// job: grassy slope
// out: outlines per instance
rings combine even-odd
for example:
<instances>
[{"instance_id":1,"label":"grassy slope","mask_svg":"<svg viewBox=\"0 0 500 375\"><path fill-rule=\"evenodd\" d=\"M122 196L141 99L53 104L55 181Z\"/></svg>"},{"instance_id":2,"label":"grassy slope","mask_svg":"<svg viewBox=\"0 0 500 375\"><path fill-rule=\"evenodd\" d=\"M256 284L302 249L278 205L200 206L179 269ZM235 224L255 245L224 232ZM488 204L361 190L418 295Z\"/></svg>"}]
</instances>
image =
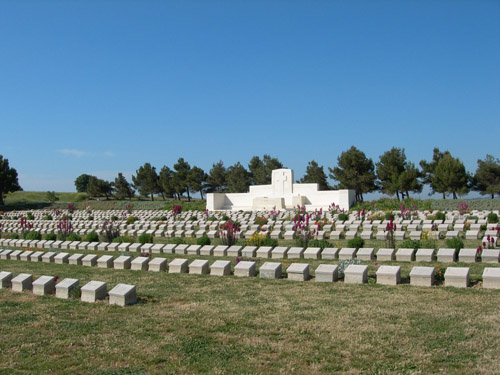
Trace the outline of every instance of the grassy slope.
<instances>
[{"instance_id":1,"label":"grassy slope","mask_svg":"<svg viewBox=\"0 0 500 375\"><path fill-rule=\"evenodd\" d=\"M0 290L0 310L2 339L0 343L0 373L12 374L35 373L65 374L70 372L84 374L215 374L327 373L346 374L466 374L494 374L500 372L498 327L500 323L500 291L472 288L461 290L439 286L431 288L420 288L403 285L392 287L371 284L362 286L281 280L276 281L230 277L159 274L126 270L112 270L66 265L0 260L0 269L16 273L29 272L35 275L54 275L79 278L83 284L90 279L105 281L111 286L117 283L137 284L138 293L144 302L127 308L112 307L103 303L91 304ZM470 265L472 280L480 280L484 264ZM409 270L418 263L401 263L403 280L407 283ZM369 262L369 276L373 277L377 267ZM323 261L308 261L313 271ZM202 256L185 257L191 259L216 259ZM171 260L180 255L163 255Z\"/></svg>"}]
</instances>

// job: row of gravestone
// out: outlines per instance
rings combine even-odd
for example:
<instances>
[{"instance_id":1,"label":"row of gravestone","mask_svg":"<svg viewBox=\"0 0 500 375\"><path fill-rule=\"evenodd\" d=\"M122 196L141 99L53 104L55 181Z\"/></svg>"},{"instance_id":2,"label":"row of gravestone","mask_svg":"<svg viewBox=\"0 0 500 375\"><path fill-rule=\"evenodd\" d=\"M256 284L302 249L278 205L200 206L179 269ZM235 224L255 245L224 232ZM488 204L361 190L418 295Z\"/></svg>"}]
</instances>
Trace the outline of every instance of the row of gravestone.
<instances>
[{"instance_id":1,"label":"row of gravestone","mask_svg":"<svg viewBox=\"0 0 500 375\"><path fill-rule=\"evenodd\" d=\"M379 248L376 254L374 248L324 248L310 247L306 248L298 247L274 247L234 246L192 245L158 244L158 248L143 248L117 247L109 250L120 251L138 251L150 253L166 253L182 255L226 256L235 257L285 259L314 259L337 260L358 259L364 261L379 260L377 261L428 262L436 261L446 263L450 263L458 261L464 263L475 263L480 260L484 263L500 263L500 249L484 249L480 251L473 248L463 248L458 251L452 248L440 248L436 253L434 249L424 249L401 248L397 250L390 248ZM63 263L64 257L76 261L87 258L89 262L97 259L97 255L72 254L61 252L24 251L20 250L0 249L0 259L15 259ZM95 248L88 248L84 250L95 250Z\"/></svg>"},{"instance_id":2,"label":"row of gravestone","mask_svg":"<svg viewBox=\"0 0 500 375\"><path fill-rule=\"evenodd\" d=\"M32 274L23 273L19 274L14 277L12 272L4 271L0 271L0 288L11 288L13 291L20 292L31 290L36 295L55 295L56 298L67 299L71 298L75 291L79 290L81 295L80 300L86 302L95 302L98 300L104 300L109 294L109 304L112 305L124 306L133 304L137 302L136 291L136 286L127 284L118 284L108 292L107 289L107 283L99 281L91 281L79 288L79 279L65 278L56 284L57 277L43 275L34 280Z\"/></svg>"}]
</instances>

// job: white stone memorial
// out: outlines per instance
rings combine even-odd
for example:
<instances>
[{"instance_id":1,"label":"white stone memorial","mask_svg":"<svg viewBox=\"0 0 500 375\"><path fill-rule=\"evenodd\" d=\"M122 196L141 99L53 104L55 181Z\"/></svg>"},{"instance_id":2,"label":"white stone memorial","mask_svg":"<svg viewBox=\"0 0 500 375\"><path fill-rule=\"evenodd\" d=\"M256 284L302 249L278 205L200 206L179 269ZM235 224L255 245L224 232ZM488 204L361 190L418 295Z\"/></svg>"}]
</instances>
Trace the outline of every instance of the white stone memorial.
<instances>
[{"instance_id":1,"label":"white stone memorial","mask_svg":"<svg viewBox=\"0 0 500 375\"><path fill-rule=\"evenodd\" d=\"M0 273L0 288L10 288L11 286L11 281L13 277L13 276L12 272L2 271Z\"/></svg>"},{"instance_id":2,"label":"white stone memorial","mask_svg":"<svg viewBox=\"0 0 500 375\"><path fill-rule=\"evenodd\" d=\"M72 255L71 255L68 260L70 265L82 265L82 260L84 256L84 254L81 254L77 253Z\"/></svg>"},{"instance_id":3,"label":"white stone memorial","mask_svg":"<svg viewBox=\"0 0 500 375\"><path fill-rule=\"evenodd\" d=\"M105 282L95 281L91 281L85 285L81 289L81 301L86 302L95 302L98 300L102 300L106 298L107 292L107 285Z\"/></svg>"},{"instance_id":4,"label":"white stone memorial","mask_svg":"<svg viewBox=\"0 0 500 375\"><path fill-rule=\"evenodd\" d=\"M208 274L209 272L209 261L207 260L195 260L189 264L189 273L192 274Z\"/></svg>"},{"instance_id":5,"label":"white stone memorial","mask_svg":"<svg viewBox=\"0 0 500 375\"><path fill-rule=\"evenodd\" d=\"M326 260L333 260L338 259L338 255L339 249L337 248L324 248L321 253L321 259Z\"/></svg>"},{"instance_id":6,"label":"white stone memorial","mask_svg":"<svg viewBox=\"0 0 500 375\"><path fill-rule=\"evenodd\" d=\"M281 263L275 262L266 262L260 267L259 272L259 277L262 279L278 279L282 278L282 267Z\"/></svg>"},{"instance_id":7,"label":"white stone memorial","mask_svg":"<svg viewBox=\"0 0 500 375\"><path fill-rule=\"evenodd\" d=\"M116 269L130 269L131 265L131 257L129 256L120 256L116 258L113 263L113 268Z\"/></svg>"},{"instance_id":8,"label":"white stone memorial","mask_svg":"<svg viewBox=\"0 0 500 375\"><path fill-rule=\"evenodd\" d=\"M33 290L33 294L38 295L42 295L53 294L55 290L55 281L54 277L50 276L41 276L35 280L32 284Z\"/></svg>"},{"instance_id":9,"label":"white stone memorial","mask_svg":"<svg viewBox=\"0 0 500 375\"><path fill-rule=\"evenodd\" d=\"M437 253L437 260L438 262L447 263L451 263L456 261L456 249L452 248L440 248Z\"/></svg>"},{"instance_id":10,"label":"white stone memorial","mask_svg":"<svg viewBox=\"0 0 500 375\"><path fill-rule=\"evenodd\" d=\"M98 257L97 264L98 268L113 268L114 257L109 255L104 255L99 258Z\"/></svg>"},{"instance_id":11,"label":"white stone memorial","mask_svg":"<svg viewBox=\"0 0 500 375\"><path fill-rule=\"evenodd\" d=\"M230 275L231 271L231 263L230 261L220 260L216 260L210 267L210 275L221 276L225 276Z\"/></svg>"},{"instance_id":12,"label":"white stone memorial","mask_svg":"<svg viewBox=\"0 0 500 375\"><path fill-rule=\"evenodd\" d=\"M305 249L303 253L303 258L306 259L319 259L321 252L321 248L317 247L309 247Z\"/></svg>"},{"instance_id":13,"label":"white stone memorial","mask_svg":"<svg viewBox=\"0 0 500 375\"><path fill-rule=\"evenodd\" d=\"M11 284L13 292L14 291L21 292L27 290L32 290L32 276L33 275L29 274L22 273L11 279Z\"/></svg>"},{"instance_id":14,"label":"white stone memorial","mask_svg":"<svg viewBox=\"0 0 500 375\"><path fill-rule=\"evenodd\" d=\"M55 286L56 292L56 298L67 299L69 299L73 291L79 284L79 279L65 278Z\"/></svg>"},{"instance_id":15,"label":"white stone memorial","mask_svg":"<svg viewBox=\"0 0 500 375\"><path fill-rule=\"evenodd\" d=\"M359 248L356 254L356 258L363 261L369 261L374 259L374 248Z\"/></svg>"},{"instance_id":16,"label":"white stone memorial","mask_svg":"<svg viewBox=\"0 0 500 375\"><path fill-rule=\"evenodd\" d=\"M82 258L82 265L88 267L93 267L97 265L97 262L98 256L94 254L88 254Z\"/></svg>"},{"instance_id":17,"label":"white stone memorial","mask_svg":"<svg viewBox=\"0 0 500 375\"><path fill-rule=\"evenodd\" d=\"M376 272L377 284L388 285L395 285L400 284L401 280L401 271L400 266L395 266L381 265Z\"/></svg>"},{"instance_id":18,"label":"white stone memorial","mask_svg":"<svg viewBox=\"0 0 500 375\"><path fill-rule=\"evenodd\" d=\"M399 263L401 261L407 262L414 261L415 259L415 249L409 248L399 248L396 253L396 259Z\"/></svg>"},{"instance_id":19,"label":"white stone memorial","mask_svg":"<svg viewBox=\"0 0 500 375\"><path fill-rule=\"evenodd\" d=\"M149 257L142 256L138 256L131 261L131 270L142 271L147 271L148 269L148 265L150 260Z\"/></svg>"},{"instance_id":20,"label":"white stone memorial","mask_svg":"<svg viewBox=\"0 0 500 375\"><path fill-rule=\"evenodd\" d=\"M307 263L292 263L286 270L287 275L289 280L302 281L307 281L309 278L309 264Z\"/></svg>"},{"instance_id":21,"label":"white stone memorial","mask_svg":"<svg viewBox=\"0 0 500 375\"><path fill-rule=\"evenodd\" d=\"M169 265L169 273L173 274L178 273L187 273L188 271L188 261L189 260L185 259L175 258L177 259L172 260Z\"/></svg>"},{"instance_id":22,"label":"white stone memorial","mask_svg":"<svg viewBox=\"0 0 500 375\"><path fill-rule=\"evenodd\" d=\"M435 272L435 267L413 267L410 273L410 284L414 286L424 286L429 287L434 284Z\"/></svg>"},{"instance_id":23,"label":"white stone memorial","mask_svg":"<svg viewBox=\"0 0 500 375\"><path fill-rule=\"evenodd\" d=\"M444 279L445 277L445 286L450 286L458 288L467 288L469 285L469 275L470 269L467 267L448 267L445 272Z\"/></svg>"},{"instance_id":24,"label":"white stone memorial","mask_svg":"<svg viewBox=\"0 0 500 375\"><path fill-rule=\"evenodd\" d=\"M338 279L338 267L337 265L325 264L321 264L316 268L315 273L315 281L318 282L336 282Z\"/></svg>"},{"instance_id":25,"label":"white stone memorial","mask_svg":"<svg viewBox=\"0 0 500 375\"><path fill-rule=\"evenodd\" d=\"M238 277L255 277L256 275L256 262L250 261L240 261L235 265L234 270L234 275Z\"/></svg>"},{"instance_id":26,"label":"white stone memorial","mask_svg":"<svg viewBox=\"0 0 500 375\"><path fill-rule=\"evenodd\" d=\"M167 265L167 258L155 257L149 262L149 266L148 270L154 272L162 272L166 271Z\"/></svg>"},{"instance_id":27,"label":"white stone memorial","mask_svg":"<svg viewBox=\"0 0 500 375\"><path fill-rule=\"evenodd\" d=\"M114 305L123 306L135 304L137 302L136 289L135 285L123 284L118 284L108 292L109 296L109 304Z\"/></svg>"},{"instance_id":28,"label":"white stone memorial","mask_svg":"<svg viewBox=\"0 0 500 375\"><path fill-rule=\"evenodd\" d=\"M367 283L368 279L367 273L368 271L368 266L364 265L357 265L351 264L344 270L344 283L359 284Z\"/></svg>"},{"instance_id":29,"label":"white stone memorial","mask_svg":"<svg viewBox=\"0 0 500 375\"><path fill-rule=\"evenodd\" d=\"M482 274L483 282L482 286L483 288L492 289L500 289L500 268L496 267L485 267Z\"/></svg>"}]
</instances>

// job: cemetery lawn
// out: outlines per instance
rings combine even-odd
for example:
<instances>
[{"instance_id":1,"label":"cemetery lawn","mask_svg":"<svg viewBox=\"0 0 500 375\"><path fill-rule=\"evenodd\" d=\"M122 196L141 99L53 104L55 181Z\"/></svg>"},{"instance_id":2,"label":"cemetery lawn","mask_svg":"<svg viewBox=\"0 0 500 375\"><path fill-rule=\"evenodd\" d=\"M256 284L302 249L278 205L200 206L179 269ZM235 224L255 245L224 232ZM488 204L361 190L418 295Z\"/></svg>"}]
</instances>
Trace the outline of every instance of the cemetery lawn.
<instances>
[{"instance_id":1,"label":"cemetery lawn","mask_svg":"<svg viewBox=\"0 0 500 375\"><path fill-rule=\"evenodd\" d=\"M0 374L278 374L500 374L500 291L477 288L484 265L478 264L471 265L471 278L477 285L467 289L457 289L440 286L429 288L413 287L407 284L397 286L332 284L283 280L261 280L257 278L218 277L206 275L174 275L141 271L104 269L67 265L0 260L0 270L32 273L35 278L42 275L79 278L81 285L92 279L108 282L108 290L118 283L136 284L141 303L123 308L109 305L104 301L94 304L34 295L30 292L19 293L0 288ZM403 280L407 283L409 270L416 265L429 265L414 263L401 263ZM376 268L371 262L369 276L373 278ZM321 261L308 261L314 270ZM185 257L191 259L215 259L200 256ZM170 260L177 256L167 255Z\"/></svg>"}]
</instances>

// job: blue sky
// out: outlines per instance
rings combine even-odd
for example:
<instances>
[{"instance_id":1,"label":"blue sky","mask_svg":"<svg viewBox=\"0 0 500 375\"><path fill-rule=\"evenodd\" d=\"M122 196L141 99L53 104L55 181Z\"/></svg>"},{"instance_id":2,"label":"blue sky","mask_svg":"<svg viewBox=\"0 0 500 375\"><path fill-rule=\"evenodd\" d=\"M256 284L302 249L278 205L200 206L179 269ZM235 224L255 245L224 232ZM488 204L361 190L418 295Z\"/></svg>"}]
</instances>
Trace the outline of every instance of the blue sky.
<instances>
[{"instance_id":1,"label":"blue sky","mask_svg":"<svg viewBox=\"0 0 500 375\"><path fill-rule=\"evenodd\" d=\"M179 156L207 171L220 159L228 166L238 161L246 166L252 156L267 153L277 157L300 178L310 160L333 167L340 153L354 145L375 160L393 146L405 148L408 159L418 164L420 159L431 159L434 146L460 157L471 172L487 153L500 157L500 1L109 1L36 1L0 1L0 151L20 173L20 185L26 190L74 191L74 179L84 172L111 180L121 171L128 177L144 162L172 166Z\"/></svg>"}]
</instances>

